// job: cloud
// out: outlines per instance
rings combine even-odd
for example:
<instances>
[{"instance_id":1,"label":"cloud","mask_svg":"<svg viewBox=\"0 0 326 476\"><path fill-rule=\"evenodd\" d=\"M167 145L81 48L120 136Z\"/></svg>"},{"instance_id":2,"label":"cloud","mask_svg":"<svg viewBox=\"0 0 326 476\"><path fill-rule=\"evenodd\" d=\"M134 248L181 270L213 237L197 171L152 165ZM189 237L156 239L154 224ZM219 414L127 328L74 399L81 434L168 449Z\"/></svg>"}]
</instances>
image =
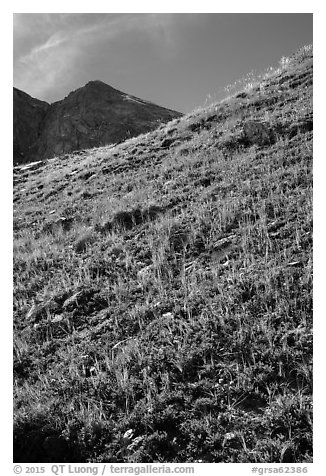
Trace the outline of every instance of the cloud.
<instances>
[{"instance_id":1,"label":"cloud","mask_svg":"<svg viewBox=\"0 0 326 476\"><path fill-rule=\"evenodd\" d=\"M50 49L55 48L68 40L69 38L61 32L57 32L45 41L45 43L35 46L27 55L20 57L19 61L23 63L28 64L39 57Z\"/></svg>"}]
</instances>

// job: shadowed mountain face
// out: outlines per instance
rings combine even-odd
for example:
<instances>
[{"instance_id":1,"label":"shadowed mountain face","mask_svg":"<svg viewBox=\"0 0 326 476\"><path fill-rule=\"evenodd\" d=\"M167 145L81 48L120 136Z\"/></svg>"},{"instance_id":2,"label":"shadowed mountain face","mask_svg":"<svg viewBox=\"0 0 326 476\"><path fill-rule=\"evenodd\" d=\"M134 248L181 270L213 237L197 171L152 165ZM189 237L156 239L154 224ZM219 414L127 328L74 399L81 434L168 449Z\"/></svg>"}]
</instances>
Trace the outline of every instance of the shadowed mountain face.
<instances>
[{"instance_id":1,"label":"shadowed mountain face","mask_svg":"<svg viewBox=\"0 0 326 476\"><path fill-rule=\"evenodd\" d=\"M51 105L33 98L21 91L14 89L14 160L16 164L44 159L82 149L97 147L119 142L156 128L161 123L167 122L183 114L156 105L119 91L100 81L91 81L84 86L69 94L66 98Z\"/></svg>"},{"instance_id":2,"label":"shadowed mountain face","mask_svg":"<svg viewBox=\"0 0 326 476\"><path fill-rule=\"evenodd\" d=\"M37 145L41 132L42 126L46 113L50 106L49 104L43 101L40 101L13 87L13 154L15 163L20 163L28 161L28 157L32 157L36 153L38 148Z\"/></svg>"}]
</instances>

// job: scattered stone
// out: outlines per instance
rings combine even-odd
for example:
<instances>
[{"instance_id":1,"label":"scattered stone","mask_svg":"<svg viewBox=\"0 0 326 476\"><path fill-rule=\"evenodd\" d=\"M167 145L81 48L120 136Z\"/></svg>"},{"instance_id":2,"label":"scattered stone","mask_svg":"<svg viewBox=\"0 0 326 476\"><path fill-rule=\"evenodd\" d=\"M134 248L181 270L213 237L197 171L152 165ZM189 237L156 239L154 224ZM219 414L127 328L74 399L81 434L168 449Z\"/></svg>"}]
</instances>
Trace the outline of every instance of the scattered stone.
<instances>
[{"instance_id":1,"label":"scattered stone","mask_svg":"<svg viewBox=\"0 0 326 476\"><path fill-rule=\"evenodd\" d=\"M174 314L170 312L168 312L164 314L163 313L162 318L169 319L174 319Z\"/></svg>"},{"instance_id":2,"label":"scattered stone","mask_svg":"<svg viewBox=\"0 0 326 476\"><path fill-rule=\"evenodd\" d=\"M58 323L63 321L64 320L64 316L62 315L56 315L51 319L51 323Z\"/></svg>"},{"instance_id":3,"label":"scattered stone","mask_svg":"<svg viewBox=\"0 0 326 476\"><path fill-rule=\"evenodd\" d=\"M134 434L134 430L132 429L127 430L124 434L123 437L124 440L131 440Z\"/></svg>"}]
</instances>

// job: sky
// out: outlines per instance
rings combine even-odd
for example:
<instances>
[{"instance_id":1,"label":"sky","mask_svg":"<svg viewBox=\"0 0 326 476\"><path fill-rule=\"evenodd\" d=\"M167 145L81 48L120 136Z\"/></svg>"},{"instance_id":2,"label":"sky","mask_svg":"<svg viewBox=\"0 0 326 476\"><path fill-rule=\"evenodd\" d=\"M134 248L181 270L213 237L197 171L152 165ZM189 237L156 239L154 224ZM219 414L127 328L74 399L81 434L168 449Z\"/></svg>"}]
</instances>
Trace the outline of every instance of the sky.
<instances>
[{"instance_id":1,"label":"sky","mask_svg":"<svg viewBox=\"0 0 326 476\"><path fill-rule=\"evenodd\" d=\"M290 55L302 46L313 42L312 14L305 13L61 13L13 13L13 70L14 86L37 98L51 103L64 98L70 92L93 80L100 80L119 90L172 109L187 113L194 109L222 99L227 95L224 88L242 78L252 71L260 73L270 66L276 66L281 57Z\"/></svg>"}]
</instances>

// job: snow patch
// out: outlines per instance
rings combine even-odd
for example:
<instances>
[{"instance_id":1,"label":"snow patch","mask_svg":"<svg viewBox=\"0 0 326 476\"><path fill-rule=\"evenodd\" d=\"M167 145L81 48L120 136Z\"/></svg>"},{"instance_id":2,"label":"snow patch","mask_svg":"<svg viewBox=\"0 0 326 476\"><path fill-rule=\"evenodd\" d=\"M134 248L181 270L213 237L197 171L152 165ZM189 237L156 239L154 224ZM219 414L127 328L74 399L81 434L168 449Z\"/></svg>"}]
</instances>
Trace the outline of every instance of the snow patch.
<instances>
[{"instance_id":1,"label":"snow patch","mask_svg":"<svg viewBox=\"0 0 326 476\"><path fill-rule=\"evenodd\" d=\"M146 102L141 100L141 99L131 96L127 95L125 97L124 95L124 100L126 100L134 102L141 104L146 104Z\"/></svg>"}]
</instances>

